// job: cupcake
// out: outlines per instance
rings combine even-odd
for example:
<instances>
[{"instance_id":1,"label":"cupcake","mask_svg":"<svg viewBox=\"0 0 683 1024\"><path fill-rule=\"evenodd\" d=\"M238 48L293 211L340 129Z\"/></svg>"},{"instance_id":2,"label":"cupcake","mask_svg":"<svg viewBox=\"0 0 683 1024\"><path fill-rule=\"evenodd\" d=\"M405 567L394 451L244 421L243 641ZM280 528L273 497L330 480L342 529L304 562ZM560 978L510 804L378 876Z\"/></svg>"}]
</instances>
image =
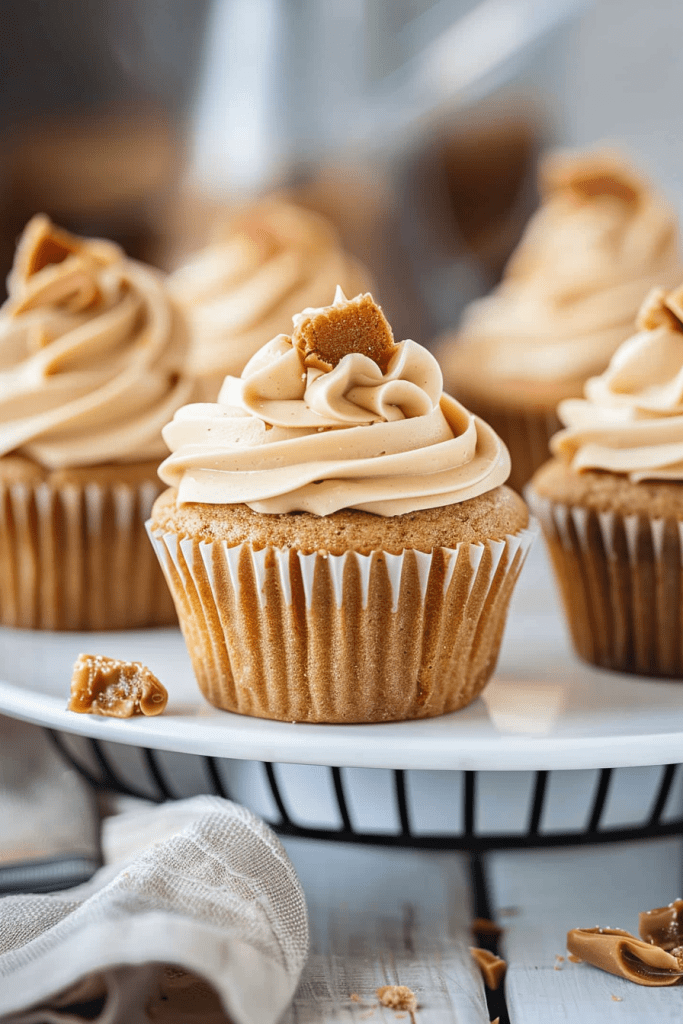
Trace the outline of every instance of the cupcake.
<instances>
[{"instance_id":1,"label":"cupcake","mask_svg":"<svg viewBox=\"0 0 683 1024\"><path fill-rule=\"evenodd\" d=\"M7 626L78 630L139 627L166 624L176 619L157 562L150 554L143 524L161 488L155 471L165 450L159 431L176 409L191 398L192 384L182 372L187 348L186 333L156 271L128 259L114 243L75 237L53 226L46 216L36 216L25 228L8 281L9 298L0 309L0 623Z\"/></svg>"},{"instance_id":2,"label":"cupcake","mask_svg":"<svg viewBox=\"0 0 683 1024\"><path fill-rule=\"evenodd\" d=\"M446 387L476 413L488 420L509 446L512 459L511 485L519 490L548 456L548 439L560 427L555 411L560 400L581 397L586 380L604 370L617 347L628 337L641 302L652 286L674 287L681 278L682 267L676 214L671 206L620 156L607 151L574 155L555 154L544 161L540 173L541 207L531 220L521 242L507 266L502 283L488 296L469 305L457 336L446 339L440 350Z\"/></svg>"},{"instance_id":3,"label":"cupcake","mask_svg":"<svg viewBox=\"0 0 683 1024\"><path fill-rule=\"evenodd\" d=\"M561 403L558 414L565 427L550 441L554 457L535 474L527 491L531 508L539 518L556 573L576 651L584 659L603 668L656 676L683 677L683 572L683 286L674 291L653 290L638 315L638 332L618 349L605 372L586 383L585 398Z\"/></svg>"},{"instance_id":4,"label":"cupcake","mask_svg":"<svg viewBox=\"0 0 683 1024\"><path fill-rule=\"evenodd\" d=\"M318 215L291 204L273 200L247 210L222 225L217 240L176 269L168 279L168 289L185 311L191 332L190 364L201 388L200 398L214 403L226 375L239 375L250 358L268 341L280 332L289 330L293 316L306 306L319 306L329 297L337 283L352 293L369 286L369 274L343 251L333 227Z\"/></svg>"},{"instance_id":5,"label":"cupcake","mask_svg":"<svg viewBox=\"0 0 683 1024\"><path fill-rule=\"evenodd\" d=\"M442 373L433 355L413 341L394 342L389 324L368 293L348 302L338 288L333 306L307 310L295 318L293 334L276 336L251 358L239 378L227 376L216 404L192 404L178 411L163 433L171 452L159 472L170 488L156 500L148 527L173 596L199 685L212 705L242 714L299 722L367 722L429 717L465 707L482 690L495 668L510 597L531 539L525 502L503 484L509 472L509 452L491 428L442 391Z\"/></svg>"}]
</instances>

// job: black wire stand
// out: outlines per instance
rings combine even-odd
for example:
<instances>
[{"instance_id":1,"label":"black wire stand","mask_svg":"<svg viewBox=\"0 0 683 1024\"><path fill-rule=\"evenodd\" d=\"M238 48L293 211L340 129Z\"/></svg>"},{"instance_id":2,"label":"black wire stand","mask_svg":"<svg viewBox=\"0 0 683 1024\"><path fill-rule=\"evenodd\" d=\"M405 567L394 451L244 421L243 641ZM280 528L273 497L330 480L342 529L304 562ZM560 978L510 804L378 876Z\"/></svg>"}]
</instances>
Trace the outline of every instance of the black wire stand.
<instances>
[{"instance_id":1,"label":"black wire stand","mask_svg":"<svg viewBox=\"0 0 683 1024\"><path fill-rule=\"evenodd\" d=\"M487 872L486 854L496 851L553 848L656 839L683 835L683 817L664 820L663 814L679 768L677 764L665 765L644 823L634 826L604 827L602 823L613 772L613 768L601 768L584 828L565 831L542 832L541 823L548 793L549 770L537 770L534 774L531 799L525 830L513 833L479 833L476 828L478 787L476 770L453 774L462 776L462 826L460 832L448 834L415 832L412 821L409 794L404 770L393 769L393 786L399 829L391 833L358 829L354 826L345 788L343 768L327 767L341 825L337 828L310 827L297 823L295 811L288 806L278 779L278 763L260 762L279 818L266 821L280 836L352 844L439 851L460 851L469 857L473 917L494 921L494 912ZM92 738L87 741L96 771L84 764L66 745L61 734L52 730L46 730L62 756L95 790L116 793L161 802L178 798L155 750L148 748L140 749L149 790L144 792L126 782L108 757L101 742ZM196 755L202 763L207 793L231 799L231 795L220 772L220 758ZM509 1020L502 990L486 993L491 1019L500 1016L501 1024ZM493 929L475 933L476 943L498 953L498 936Z\"/></svg>"}]
</instances>

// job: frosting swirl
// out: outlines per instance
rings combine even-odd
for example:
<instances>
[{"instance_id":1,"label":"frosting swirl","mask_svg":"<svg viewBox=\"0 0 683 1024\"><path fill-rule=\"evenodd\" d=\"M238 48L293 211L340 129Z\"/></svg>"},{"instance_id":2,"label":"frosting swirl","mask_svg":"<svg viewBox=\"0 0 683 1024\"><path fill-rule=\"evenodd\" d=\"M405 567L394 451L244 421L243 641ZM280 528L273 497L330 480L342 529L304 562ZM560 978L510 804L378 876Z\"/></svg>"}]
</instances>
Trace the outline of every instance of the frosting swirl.
<instances>
[{"instance_id":1,"label":"frosting swirl","mask_svg":"<svg viewBox=\"0 0 683 1024\"><path fill-rule=\"evenodd\" d=\"M338 282L352 294L369 286L369 276L363 268L343 251L331 225L311 212L283 202L270 201L247 211L223 226L223 236L193 257L169 276L167 283L171 293L185 310L191 329L191 365L200 382L203 398L214 402L225 374L239 374L253 354L269 339L288 328L293 316L306 306L319 306L330 295Z\"/></svg>"},{"instance_id":2,"label":"frosting swirl","mask_svg":"<svg viewBox=\"0 0 683 1024\"><path fill-rule=\"evenodd\" d=\"M490 295L471 304L465 313L456 350L443 354L446 372L455 374L476 345L478 369L493 377L534 381L545 384L567 382L577 395L588 376L602 371L618 346L627 336L644 295L654 285L674 286L680 278L682 266L675 210L618 154L601 151L587 154L554 154L543 162L540 175L541 206L528 225L521 242L508 265L501 285Z\"/></svg>"},{"instance_id":3,"label":"frosting swirl","mask_svg":"<svg viewBox=\"0 0 683 1024\"><path fill-rule=\"evenodd\" d=\"M126 258L121 249L111 242L78 238L54 227L45 216L37 216L25 227L8 280L9 297L0 310L0 455L15 453L26 455L51 470L103 463L143 461L164 455L160 429L176 409L191 397L191 383L182 374L186 343L183 329L155 271Z\"/></svg>"},{"instance_id":4,"label":"frosting swirl","mask_svg":"<svg viewBox=\"0 0 683 1024\"><path fill-rule=\"evenodd\" d=\"M240 378L227 376L216 404L193 404L180 409L162 433L172 453L158 471L165 482L178 488L178 501L217 504L245 503L255 511L270 513L308 511L322 516L350 507L386 516L457 503L494 489L506 480L511 466L507 449L492 429L443 392L440 365L425 348L409 340L394 344L388 324L368 294L347 302L339 288L333 306L308 310L295 319L294 336L279 335L263 347L245 367Z\"/></svg>"},{"instance_id":5,"label":"frosting swirl","mask_svg":"<svg viewBox=\"0 0 683 1024\"><path fill-rule=\"evenodd\" d=\"M659 479L683 480L683 286L667 294L661 289L654 289L647 298L639 314L637 325L641 330L621 345L603 374L587 381L584 400L564 400L557 412L565 428L552 438L551 447L553 453L567 459L575 471L598 469L626 475L634 482Z\"/></svg>"}]
</instances>

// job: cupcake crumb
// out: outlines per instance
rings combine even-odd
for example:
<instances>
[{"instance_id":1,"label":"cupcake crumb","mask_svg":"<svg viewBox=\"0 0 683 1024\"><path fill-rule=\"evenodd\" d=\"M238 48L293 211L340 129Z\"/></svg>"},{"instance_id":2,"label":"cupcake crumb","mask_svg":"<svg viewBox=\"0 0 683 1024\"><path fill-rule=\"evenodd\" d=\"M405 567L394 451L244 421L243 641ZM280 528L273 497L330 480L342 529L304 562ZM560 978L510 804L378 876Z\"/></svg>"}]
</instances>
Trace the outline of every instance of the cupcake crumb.
<instances>
[{"instance_id":1,"label":"cupcake crumb","mask_svg":"<svg viewBox=\"0 0 683 1024\"><path fill-rule=\"evenodd\" d=\"M398 1010L405 1010L413 1013L417 1008L417 999L414 992L408 987L403 985L386 985L376 989L376 994L379 999L381 1004L388 1008Z\"/></svg>"},{"instance_id":2,"label":"cupcake crumb","mask_svg":"<svg viewBox=\"0 0 683 1024\"><path fill-rule=\"evenodd\" d=\"M71 684L71 696L66 709L78 713L127 718L137 715L156 716L163 712L169 699L167 690L148 668L140 663L119 660L100 655L80 654L74 666Z\"/></svg>"},{"instance_id":3,"label":"cupcake crumb","mask_svg":"<svg viewBox=\"0 0 683 1024\"><path fill-rule=\"evenodd\" d=\"M619 997L613 994L611 996L611 1000L615 1002L619 1002L623 1001L622 997Z\"/></svg>"}]
</instances>

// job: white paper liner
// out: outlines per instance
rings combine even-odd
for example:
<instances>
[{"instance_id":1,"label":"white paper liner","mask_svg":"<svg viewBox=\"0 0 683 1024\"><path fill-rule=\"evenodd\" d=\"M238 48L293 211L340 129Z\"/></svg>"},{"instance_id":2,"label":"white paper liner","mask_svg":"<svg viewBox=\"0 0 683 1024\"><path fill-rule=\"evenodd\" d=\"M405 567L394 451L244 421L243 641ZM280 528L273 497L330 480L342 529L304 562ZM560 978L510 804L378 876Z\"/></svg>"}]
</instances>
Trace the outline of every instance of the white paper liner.
<instances>
[{"instance_id":1,"label":"white paper liner","mask_svg":"<svg viewBox=\"0 0 683 1024\"><path fill-rule=\"evenodd\" d=\"M95 630L131 628L170 624L177 620L163 578L145 537L144 522L164 485L151 480L138 484L89 482L81 486L74 482L55 487L48 482L0 484L0 624L13 627L64 630Z\"/></svg>"},{"instance_id":2,"label":"white paper liner","mask_svg":"<svg viewBox=\"0 0 683 1024\"><path fill-rule=\"evenodd\" d=\"M562 596L575 649L580 656L601 667L642 674L683 678L683 632L680 627L683 611L683 522L635 514L623 515L613 511L598 512L584 507L553 501L528 488L525 496L542 529L551 557Z\"/></svg>"},{"instance_id":3,"label":"white paper liner","mask_svg":"<svg viewBox=\"0 0 683 1024\"><path fill-rule=\"evenodd\" d=\"M154 529L148 524L148 532L174 598L200 687L210 702L232 711L287 720L332 721L392 720L440 714L470 702L484 686L494 668L502 633L509 597L536 531L527 528L503 540L422 551L326 554L271 547L255 551L248 543L230 547L224 542L205 542Z\"/></svg>"}]
</instances>

